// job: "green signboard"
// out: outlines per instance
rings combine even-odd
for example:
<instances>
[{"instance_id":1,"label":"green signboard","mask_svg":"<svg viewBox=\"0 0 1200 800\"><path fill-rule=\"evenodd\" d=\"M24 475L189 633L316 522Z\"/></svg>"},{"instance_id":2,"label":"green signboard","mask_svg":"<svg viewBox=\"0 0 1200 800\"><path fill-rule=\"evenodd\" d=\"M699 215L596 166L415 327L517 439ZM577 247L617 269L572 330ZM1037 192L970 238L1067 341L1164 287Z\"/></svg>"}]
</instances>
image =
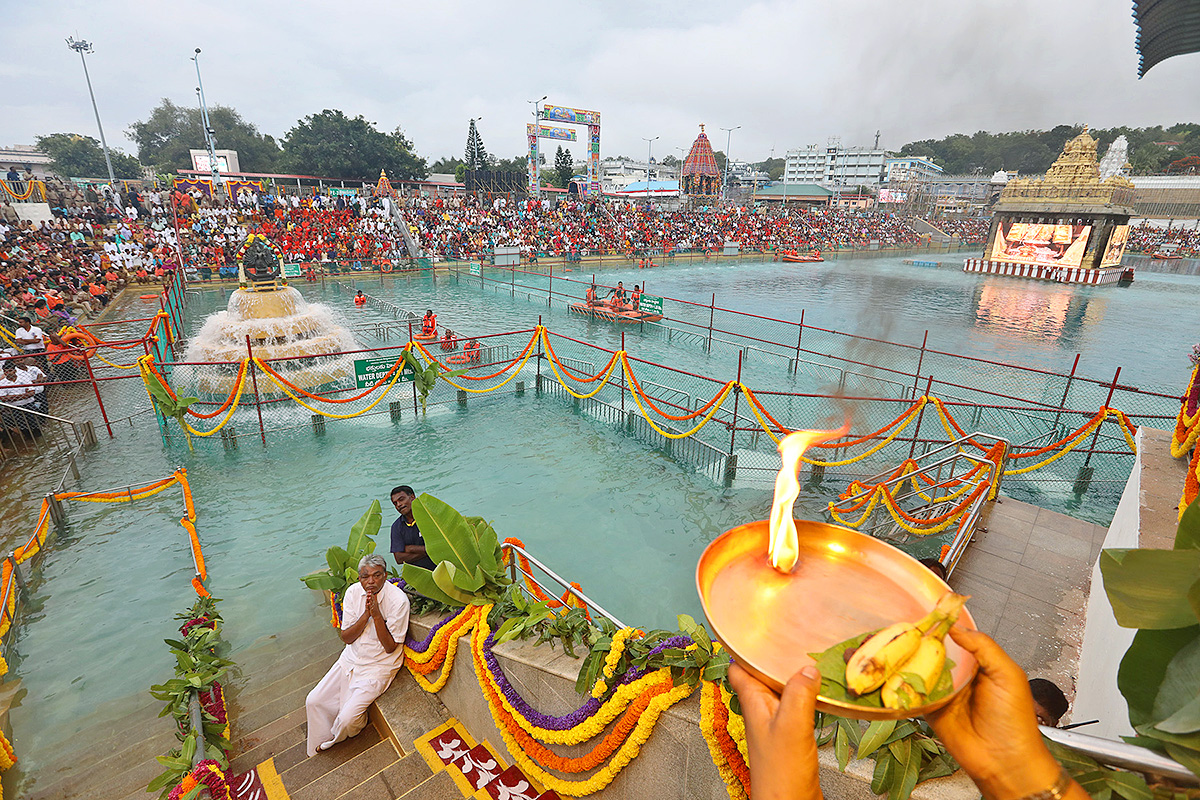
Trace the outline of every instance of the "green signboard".
<instances>
[{"instance_id":1,"label":"green signboard","mask_svg":"<svg viewBox=\"0 0 1200 800\"><path fill-rule=\"evenodd\" d=\"M658 315L663 315L663 299L662 297L645 294L640 297L638 305L638 310L643 313Z\"/></svg>"},{"instance_id":2,"label":"green signboard","mask_svg":"<svg viewBox=\"0 0 1200 800\"><path fill-rule=\"evenodd\" d=\"M372 358L354 360L354 367L356 388L362 389L372 387L381 380L390 371L397 360L397 356L384 356ZM414 380L414 373L409 365L404 365L397 382L410 382Z\"/></svg>"},{"instance_id":3,"label":"green signboard","mask_svg":"<svg viewBox=\"0 0 1200 800\"><path fill-rule=\"evenodd\" d=\"M469 274L475 276L481 276L481 265L477 262L472 262L469 266Z\"/></svg>"},{"instance_id":4,"label":"green signboard","mask_svg":"<svg viewBox=\"0 0 1200 800\"><path fill-rule=\"evenodd\" d=\"M283 263L281 266L282 277L287 278L298 278L302 277L302 265L297 263Z\"/></svg>"}]
</instances>

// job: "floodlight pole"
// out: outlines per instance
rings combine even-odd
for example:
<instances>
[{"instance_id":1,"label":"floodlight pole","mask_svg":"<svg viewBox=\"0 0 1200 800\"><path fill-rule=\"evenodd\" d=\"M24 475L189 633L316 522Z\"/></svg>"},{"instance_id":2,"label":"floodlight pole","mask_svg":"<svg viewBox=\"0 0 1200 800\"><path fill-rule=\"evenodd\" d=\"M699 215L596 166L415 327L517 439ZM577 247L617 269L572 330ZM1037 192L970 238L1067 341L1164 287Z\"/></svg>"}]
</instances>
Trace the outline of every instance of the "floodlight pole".
<instances>
[{"instance_id":1,"label":"floodlight pole","mask_svg":"<svg viewBox=\"0 0 1200 800\"><path fill-rule=\"evenodd\" d=\"M76 40L72 37L67 37L66 42L69 48L79 53L85 74L86 80L98 127L111 187L115 188L115 177L98 109L86 64L85 54L94 52L91 43L83 40Z\"/></svg>"},{"instance_id":2,"label":"floodlight pole","mask_svg":"<svg viewBox=\"0 0 1200 800\"><path fill-rule=\"evenodd\" d=\"M721 199L723 204L726 200L726 195L727 191L730 156L729 152L730 150L731 134L733 130L740 129L741 125L730 128L720 128L727 132L727 147L725 153L725 173L722 186Z\"/></svg>"},{"instance_id":3,"label":"floodlight pole","mask_svg":"<svg viewBox=\"0 0 1200 800\"><path fill-rule=\"evenodd\" d=\"M215 154L215 138L210 124L202 82L198 58L201 52L201 48L195 48L195 54L192 58L196 67L198 88L197 92L200 102L206 145L208 151L214 194L217 186L220 181L220 176Z\"/></svg>"},{"instance_id":4,"label":"floodlight pole","mask_svg":"<svg viewBox=\"0 0 1200 800\"><path fill-rule=\"evenodd\" d=\"M654 138L639 137L648 142L647 174L646 179L647 185L646 190L648 200L650 196L650 170L652 147L652 142L661 138L658 136L652 137Z\"/></svg>"}]
</instances>

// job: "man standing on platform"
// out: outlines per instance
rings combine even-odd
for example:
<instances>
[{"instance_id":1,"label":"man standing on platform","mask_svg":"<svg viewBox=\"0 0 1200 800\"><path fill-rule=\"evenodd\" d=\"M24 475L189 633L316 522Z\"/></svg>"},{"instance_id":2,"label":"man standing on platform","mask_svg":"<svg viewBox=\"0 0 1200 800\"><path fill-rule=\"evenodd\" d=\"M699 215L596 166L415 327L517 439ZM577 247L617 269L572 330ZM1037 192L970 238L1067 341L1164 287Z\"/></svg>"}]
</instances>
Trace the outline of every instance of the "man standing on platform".
<instances>
[{"instance_id":1,"label":"man standing on platform","mask_svg":"<svg viewBox=\"0 0 1200 800\"><path fill-rule=\"evenodd\" d=\"M403 663L403 645L409 622L410 603L405 593L396 586L387 582L386 560L379 554L369 554L361 559L358 566L358 582L347 588L343 600L340 636L346 645L338 660L306 698L307 730L307 754L311 757L360 732L368 722L367 709L388 687Z\"/></svg>"},{"instance_id":2,"label":"man standing on platform","mask_svg":"<svg viewBox=\"0 0 1200 800\"><path fill-rule=\"evenodd\" d=\"M427 554L424 540L417 526L411 508L416 493L410 486L402 485L391 490L390 498L400 517L392 524L390 550L397 564L411 563L418 566L433 570L436 566Z\"/></svg>"}]
</instances>

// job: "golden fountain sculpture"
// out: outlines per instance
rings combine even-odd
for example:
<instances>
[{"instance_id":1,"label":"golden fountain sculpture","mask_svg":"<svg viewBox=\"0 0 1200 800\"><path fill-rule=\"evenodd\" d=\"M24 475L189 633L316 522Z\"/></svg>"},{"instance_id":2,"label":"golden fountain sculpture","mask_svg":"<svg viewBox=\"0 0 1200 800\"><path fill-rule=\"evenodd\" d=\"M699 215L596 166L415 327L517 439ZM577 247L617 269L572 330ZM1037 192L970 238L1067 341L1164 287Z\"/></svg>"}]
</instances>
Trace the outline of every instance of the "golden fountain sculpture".
<instances>
[{"instance_id":1,"label":"golden fountain sculpture","mask_svg":"<svg viewBox=\"0 0 1200 800\"><path fill-rule=\"evenodd\" d=\"M187 348L183 361L195 364L195 385L199 392L214 395L227 395L234 386L240 362L252 352L255 358L273 361L271 366L293 384L308 390L335 383L352 374L352 357L335 354L357 349L351 333L336 321L330 309L322 304L309 304L297 289L289 287L281 275L279 253L262 234L252 234L238 253L240 288L231 293L226 310L210 314ZM282 393L273 382L259 377L258 393L269 395Z\"/></svg>"}]
</instances>

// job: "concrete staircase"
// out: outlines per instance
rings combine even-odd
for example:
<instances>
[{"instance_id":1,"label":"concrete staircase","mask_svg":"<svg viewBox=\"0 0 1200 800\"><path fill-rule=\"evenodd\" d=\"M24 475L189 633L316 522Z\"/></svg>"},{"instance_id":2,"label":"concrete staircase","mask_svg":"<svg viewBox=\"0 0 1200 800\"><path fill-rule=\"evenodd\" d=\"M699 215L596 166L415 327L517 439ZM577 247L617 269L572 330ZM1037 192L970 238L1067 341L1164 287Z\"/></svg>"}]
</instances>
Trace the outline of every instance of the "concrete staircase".
<instances>
[{"instance_id":1,"label":"concrete staircase","mask_svg":"<svg viewBox=\"0 0 1200 800\"><path fill-rule=\"evenodd\" d=\"M229 711L232 718L230 776L241 774L270 758L292 800L335 800L342 797L358 800L428 800L463 796L447 771L435 772L413 746L414 739L447 722L447 715L437 698L422 691L404 669L371 710L371 723L358 735L311 759L306 756L305 696L334 662L343 644L327 625L315 633L279 640L236 656L238 670L227 678ZM151 800L144 787L163 769L154 759L177 745L173 719L156 717L162 705L148 698L146 704L84 727L61 748L52 764L42 765L7 797L35 800Z\"/></svg>"}]
</instances>

